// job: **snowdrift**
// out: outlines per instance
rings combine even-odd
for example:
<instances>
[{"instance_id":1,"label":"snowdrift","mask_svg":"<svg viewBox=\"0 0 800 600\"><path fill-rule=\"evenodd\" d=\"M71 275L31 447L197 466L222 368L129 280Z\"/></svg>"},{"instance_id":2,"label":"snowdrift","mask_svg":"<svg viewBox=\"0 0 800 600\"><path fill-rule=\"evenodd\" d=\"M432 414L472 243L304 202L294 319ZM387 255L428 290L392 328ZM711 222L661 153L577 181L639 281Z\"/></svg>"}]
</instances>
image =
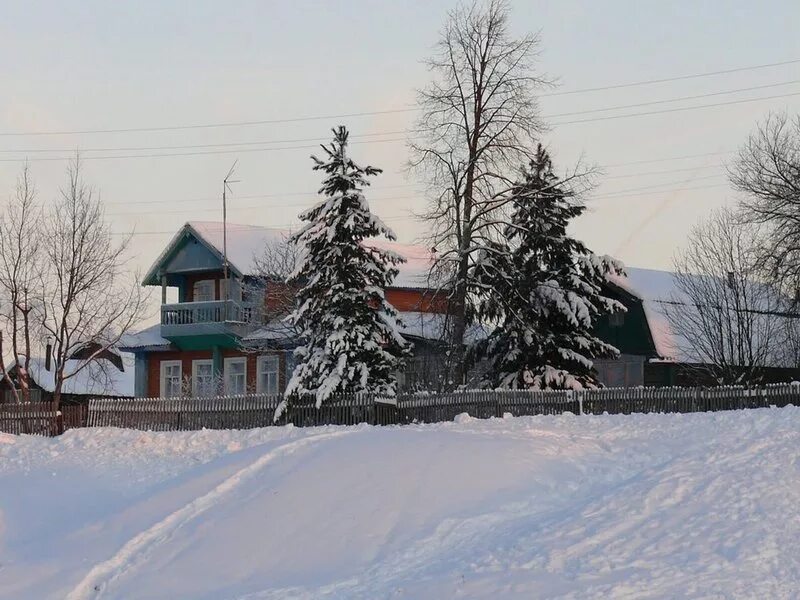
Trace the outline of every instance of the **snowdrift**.
<instances>
[{"instance_id":1,"label":"snowdrift","mask_svg":"<svg viewBox=\"0 0 800 600\"><path fill-rule=\"evenodd\" d=\"M293 428L181 433L145 433L112 429L72 430L58 439L0 436L0 598L171 598L518 598L699 597L794 598L800 585L800 409L789 407L713 414L581 417L569 416L460 421L426 426Z\"/></svg>"}]
</instances>

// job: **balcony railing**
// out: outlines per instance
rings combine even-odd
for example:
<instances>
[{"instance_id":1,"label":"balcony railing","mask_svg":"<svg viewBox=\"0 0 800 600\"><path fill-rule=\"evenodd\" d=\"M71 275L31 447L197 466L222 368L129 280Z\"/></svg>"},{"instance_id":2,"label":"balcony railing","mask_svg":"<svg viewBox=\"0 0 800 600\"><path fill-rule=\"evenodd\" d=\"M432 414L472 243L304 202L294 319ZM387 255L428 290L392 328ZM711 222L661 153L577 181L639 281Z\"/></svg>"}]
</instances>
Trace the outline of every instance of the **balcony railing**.
<instances>
[{"instance_id":1,"label":"balcony railing","mask_svg":"<svg viewBox=\"0 0 800 600\"><path fill-rule=\"evenodd\" d=\"M225 301L191 302L161 305L161 315L162 335L166 337L209 334L218 333L231 333L242 332L251 324L255 324L257 316L253 305L230 300Z\"/></svg>"}]
</instances>

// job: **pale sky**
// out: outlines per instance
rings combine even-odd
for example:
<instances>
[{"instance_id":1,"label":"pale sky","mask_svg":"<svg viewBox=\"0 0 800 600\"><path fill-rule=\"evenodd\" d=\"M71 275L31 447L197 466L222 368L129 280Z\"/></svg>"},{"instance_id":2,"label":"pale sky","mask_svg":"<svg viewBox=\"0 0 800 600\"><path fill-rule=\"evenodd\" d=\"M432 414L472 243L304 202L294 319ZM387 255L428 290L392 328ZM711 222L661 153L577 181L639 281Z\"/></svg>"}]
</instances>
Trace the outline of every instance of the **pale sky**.
<instances>
[{"instance_id":1,"label":"pale sky","mask_svg":"<svg viewBox=\"0 0 800 600\"><path fill-rule=\"evenodd\" d=\"M356 1L102 2L0 2L0 196L6 201L24 159L29 158L41 201L51 201L64 177L66 160L77 147L83 150L86 179L102 194L114 232L137 231L132 243L133 265L147 269L173 233L187 220L221 220L220 182L235 158L239 182L230 201L230 221L277 227L292 226L299 211L312 204L319 181L309 158L315 140L327 140L330 128L342 122L352 129L354 159L385 169L368 194L373 210L394 227L401 241L413 242L425 229L408 214L425 206L421 188L402 172L407 153L401 132L413 123L414 112L241 126L167 131L49 135L5 135L15 133L158 127L287 119L407 108L428 78L421 61L430 51L453 0L392 2ZM557 125L564 121L799 93L800 62L788 65L631 88L542 97L541 104L545 116L766 86L760 89L645 107L549 118L552 128L544 137L562 170L579 158L606 167L587 214L573 229L594 251L613 254L630 266L668 268L692 224L734 197L726 184L723 163L771 108L800 113L800 95L666 114ZM755 2L643 1L615 2L518 0L513 2L512 27L516 32L541 31L540 71L560 80L559 92L753 66L800 59L800 2L794 0ZM107 157L193 152L193 156Z\"/></svg>"}]
</instances>

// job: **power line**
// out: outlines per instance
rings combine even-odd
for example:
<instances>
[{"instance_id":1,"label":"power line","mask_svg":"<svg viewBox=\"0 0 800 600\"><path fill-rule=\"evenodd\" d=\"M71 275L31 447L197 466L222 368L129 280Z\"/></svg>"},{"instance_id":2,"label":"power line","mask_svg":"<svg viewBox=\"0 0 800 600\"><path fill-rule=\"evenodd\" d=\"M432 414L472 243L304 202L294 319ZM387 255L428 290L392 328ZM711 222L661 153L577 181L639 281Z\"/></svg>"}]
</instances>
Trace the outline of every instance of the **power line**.
<instances>
[{"instance_id":1,"label":"power line","mask_svg":"<svg viewBox=\"0 0 800 600\"><path fill-rule=\"evenodd\" d=\"M165 153L130 155L88 156L81 156L81 160L109 160L120 159L155 158L209 155L230 154L234 154L248 152L265 152L304 149L317 149L319 144L308 145L276 147L258 148L253 148L177 153ZM8 158L0 159L0 162L26 162L59 161L72 160L74 156L67 157L21 158ZM405 141L406 137L388 139L355 141L351 144L379 143Z\"/></svg>"},{"instance_id":2,"label":"power line","mask_svg":"<svg viewBox=\"0 0 800 600\"><path fill-rule=\"evenodd\" d=\"M638 192L628 193L613 194L602 196L595 196L590 199L590 202L594 200L601 200L634 197L649 196L669 193L717 188L730 186L726 183L721 184L714 184L679 188L675 188L639 193Z\"/></svg>"},{"instance_id":3,"label":"power line","mask_svg":"<svg viewBox=\"0 0 800 600\"><path fill-rule=\"evenodd\" d=\"M323 143L328 140L318 137L236 142L227 142L181 145L159 146L133 146L111 147L79 148L80 153L93 152L129 152L179 150L211 148L227 148L241 146L255 146L269 144L303 143L308 142ZM789 81L716 92L623 105L618 105L601 108L545 115L541 118L551 118L595 113L684 101L770 88L779 87L800 83L800 79ZM51 148L47 149L0 149L0 153L43 153L74 152L74 148ZM421 132L421 130L411 130L407 129L359 134L352 134L350 138L360 138L393 135L408 135Z\"/></svg>"},{"instance_id":4,"label":"power line","mask_svg":"<svg viewBox=\"0 0 800 600\"><path fill-rule=\"evenodd\" d=\"M759 97L701 105L658 110L627 114L598 117L553 123L554 126L602 121L687 111L733 105L781 98L799 96L800 92L794 92L785 94ZM265 152L304 149L316 149L319 145L301 145L299 146L279 146L263 148L252 148L175 153L140 154L134 155L83 156L81 160L104 160L172 157L225 154L252 152ZM66 157L20 158L2 158L0 162L10 162L63 161L72 160L72 156ZM363 140L352 142L354 144L366 144L383 143L406 142L408 137L373 140Z\"/></svg>"},{"instance_id":5,"label":"power line","mask_svg":"<svg viewBox=\"0 0 800 600\"><path fill-rule=\"evenodd\" d=\"M323 143L327 140L318 136L311 138L301 138L277 140L270 140L239 142L228 142L166 146L140 146L85 148L77 148L79 152L105 152L128 151L177 150L187 149L259 145L270 144L312 142ZM76 148L65 148L51 149L30 149L0 150L1 153L36 153L59 152L75 152ZM351 134L349 138L356 138L408 134L409 130L398 130L394 131L378 132L359 134Z\"/></svg>"},{"instance_id":6,"label":"power line","mask_svg":"<svg viewBox=\"0 0 800 600\"><path fill-rule=\"evenodd\" d=\"M343 118L352 118L410 112L416 112L418 107L410 107L373 111L365 111L349 113L255 120L232 122L206 123L174 126L159 126L49 131L15 132L0 132L0 136L7 137L75 135L117 133L175 131L249 126L322 120L329 120ZM715 71L665 78L633 82L596 87L541 94L541 96L559 96L649 85L674 81L692 79L774 67L800 63L800 59Z\"/></svg>"},{"instance_id":7,"label":"power line","mask_svg":"<svg viewBox=\"0 0 800 600\"><path fill-rule=\"evenodd\" d=\"M637 165L640 164L650 164L655 163L689 159L732 154L736 152L736 150L728 150L724 151L719 151L704 153L661 158L657 159L648 159L633 161L625 163L620 163L603 165L603 168L612 168Z\"/></svg>"},{"instance_id":8,"label":"power line","mask_svg":"<svg viewBox=\"0 0 800 600\"><path fill-rule=\"evenodd\" d=\"M720 168L719 165L707 165L675 169L626 174L604 177L603 180L625 179L640 176L666 175L675 173L688 172L713 168ZM161 200L130 202L108 202L107 205L147 205L156 204L169 205L183 203L210 201L216 201L217 198L208 197L165 201ZM253 195L237 195L235 199L281 198L288 196L299 196L314 200L318 195L313 192L287 192L285 193L257 194ZM230 210L246 210L264 208L287 208L308 206L307 201L282 204L266 204L243 206L232 206ZM399 200L417 199L423 197L425 193L414 195L392 196L369 196L369 202L379 202ZM205 208L192 207L188 209L170 210L159 210L159 214L178 214L190 212L201 212L216 211L219 207ZM144 215L148 213L138 211L131 211L119 213L107 213L113 216ZM399 184L392 186L386 186L381 189L392 189L414 187L420 186L422 184ZM675 182L666 182L655 186L670 185ZM645 190L654 186L645 186ZM632 190L620 190L624 192Z\"/></svg>"},{"instance_id":9,"label":"power line","mask_svg":"<svg viewBox=\"0 0 800 600\"><path fill-rule=\"evenodd\" d=\"M725 186L726 184L717 184L710 186L682 187L657 190L657 188L672 185L676 182L664 182L664 183L625 189L608 194L588 197L588 201L629 197L643 195L650 195ZM262 204L242 206L233 206L228 210L251 210L283 208L303 208L308 206L308 202L297 202L276 205L272 204L266 205ZM217 212L220 207L212 207L200 208L194 207L188 209L166 210L159 210L157 215L194 213L201 212ZM404 195L388 197L370 198L371 202L406 200L414 200L424 198L419 195ZM131 216L145 216L150 213L140 211L118 213L112 212L106 216L122 217ZM695 180L710 179L716 178L723 175L711 175L695 178ZM653 190L657 191L639 195L639 191ZM667 171L659 173L671 173Z\"/></svg>"},{"instance_id":10,"label":"power line","mask_svg":"<svg viewBox=\"0 0 800 600\"><path fill-rule=\"evenodd\" d=\"M588 119L584 119L554 123L555 126L582 123L611 120L618 119L669 113L711 108L767 100L796 96L800 95L800 91L786 94L736 100L695 106L666 109L619 115L613 115Z\"/></svg>"},{"instance_id":11,"label":"power line","mask_svg":"<svg viewBox=\"0 0 800 600\"><path fill-rule=\"evenodd\" d=\"M623 105L619 105L602 108L569 112L549 115L545 115L541 118L551 118L603 112L648 106L692 100L731 94L749 91L786 86L800 83L799 79L779 83L775 83L723 91L666 99Z\"/></svg>"},{"instance_id":12,"label":"power line","mask_svg":"<svg viewBox=\"0 0 800 600\"><path fill-rule=\"evenodd\" d=\"M601 91L648 85L713 76L745 71L761 69L800 63L800 59L794 59L794 60L744 67L680 76L618 84L589 88L584 88L559 92L554 92L541 95L545 96L558 96Z\"/></svg>"},{"instance_id":13,"label":"power line","mask_svg":"<svg viewBox=\"0 0 800 600\"><path fill-rule=\"evenodd\" d=\"M139 127L108 129L93 129L62 131L13 132L0 132L0 136L45 136L120 133L173 131L248 126L298 122L318 120L329 120L341 118L350 118L416 111L415 107L375 111L366 111L351 113L328 115L321 115L287 118L233 122L212 123L175 126L147 127Z\"/></svg>"}]
</instances>

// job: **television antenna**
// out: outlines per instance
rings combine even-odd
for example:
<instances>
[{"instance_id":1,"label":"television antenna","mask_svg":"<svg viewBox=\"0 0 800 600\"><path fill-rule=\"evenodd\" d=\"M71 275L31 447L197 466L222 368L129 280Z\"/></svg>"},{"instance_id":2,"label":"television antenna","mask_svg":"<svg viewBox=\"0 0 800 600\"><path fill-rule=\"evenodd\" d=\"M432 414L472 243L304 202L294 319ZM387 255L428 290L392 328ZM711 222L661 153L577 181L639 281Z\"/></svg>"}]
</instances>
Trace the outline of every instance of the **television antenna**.
<instances>
[{"instance_id":1,"label":"television antenna","mask_svg":"<svg viewBox=\"0 0 800 600\"><path fill-rule=\"evenodd\" d=\"M223 180L222 205L223 203L223 267L225 286L224 303L225 321L228 317L228 302L230 295L229 270L229 266L227 254L227 193L232 190L229 184L237 183L241 180L232 180L235 170L238 163L238 159L236 159Z\"/></svg>"}]
</instances>

